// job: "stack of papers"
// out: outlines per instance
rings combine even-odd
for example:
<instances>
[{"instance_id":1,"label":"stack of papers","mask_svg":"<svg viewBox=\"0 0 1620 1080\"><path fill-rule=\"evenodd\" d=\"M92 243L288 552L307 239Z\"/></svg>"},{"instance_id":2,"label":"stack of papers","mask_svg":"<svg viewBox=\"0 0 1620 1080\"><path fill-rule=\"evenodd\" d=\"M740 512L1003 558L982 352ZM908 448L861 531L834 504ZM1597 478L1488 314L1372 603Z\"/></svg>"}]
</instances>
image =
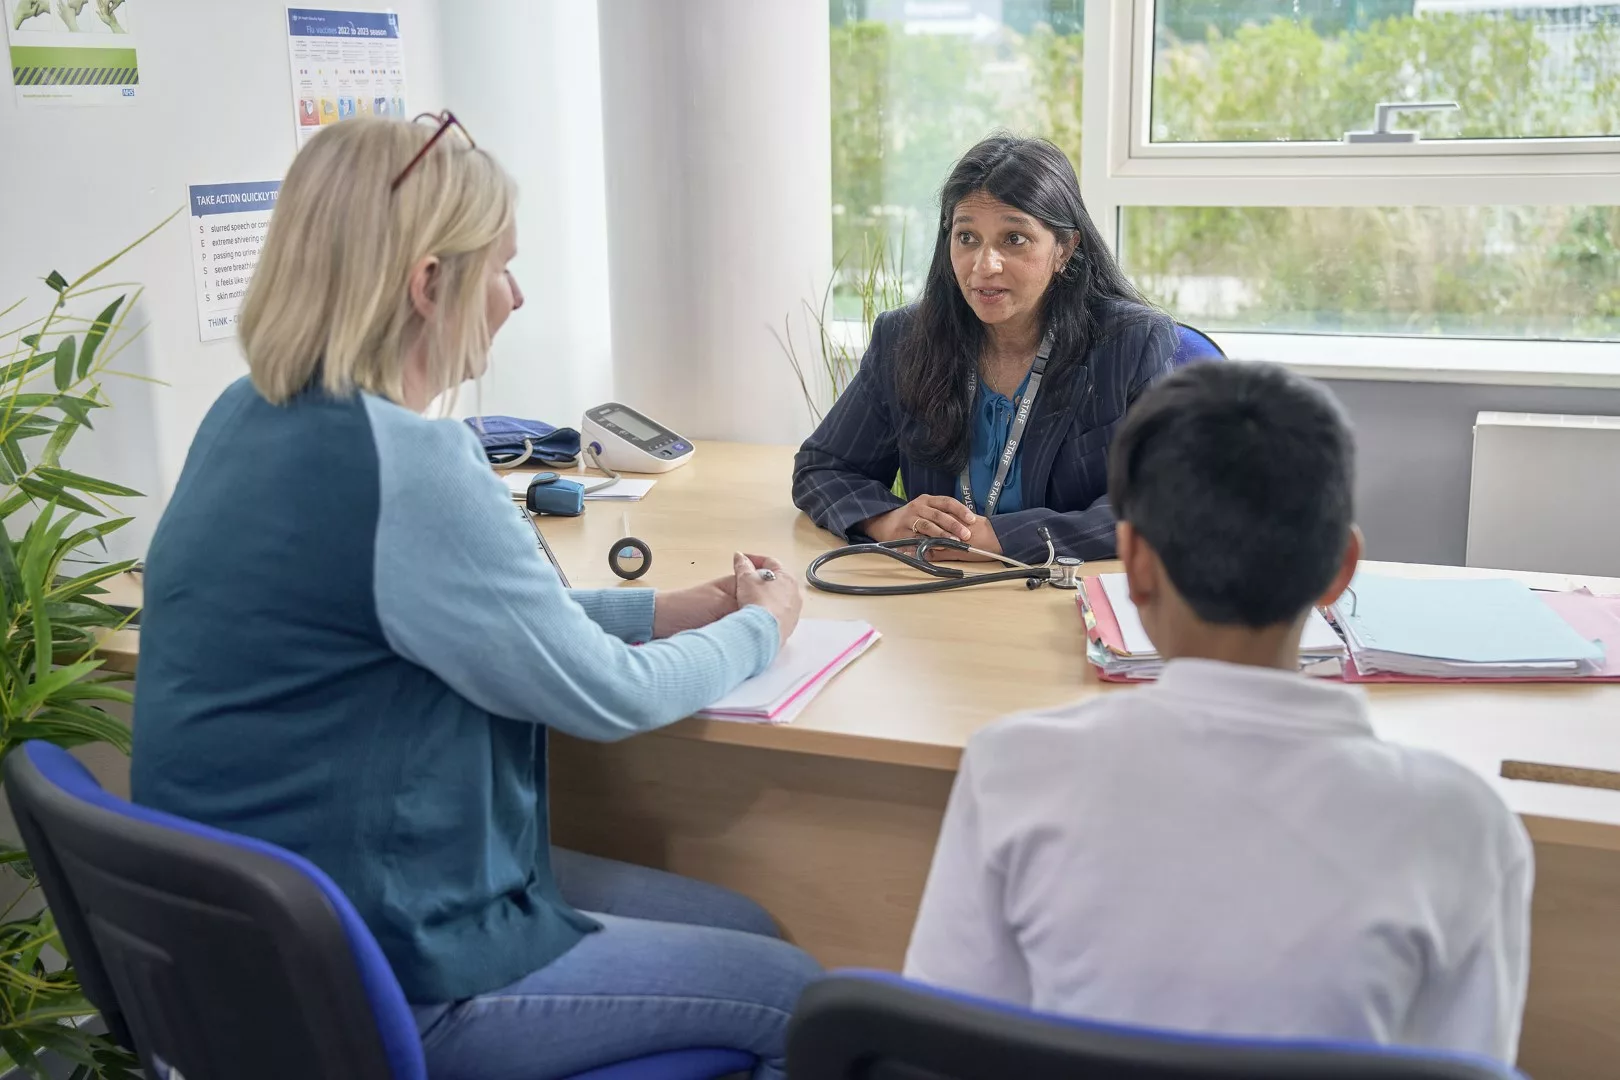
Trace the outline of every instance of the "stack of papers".
<instances>
[{"instance_id":1,"label":"stack of papers","mask_svg":"<svg viewBox=\"0 0 1620 1080\"><path fill-rule=\"evenodd\" d=\"M1129 595L1126 575L1118 573L1083 579L1080 599L1088 633L1088 658L1104 679L1137 681L1157 679L1165 663L1148 637ZM1320 676L1340 676L1346 651L1345 644L1319 611L1313 609L1306 623L1301 642L1300 665L1302 672Z\"/></svg>"},{"instance_id":2,"label":"stack of papers","mask_svg":"<svg viewBox=\"0 0 1620 1080\"><path fill-rule=\"evenodd\" d=\"M657 481L651 479L622 478L598 490L589 490L594 485L606 483L607 478L578 474L561 473L561 478L585 485L587 490L583 498L588 501L640 501ZM507 472L502 474L515 501L521 502L525 500L528 487L535 473L529 472Z\"/></svg>"},{"instance_id":3,"label":"stack of papers","mask_svg":"<svg viewBox=\"0 0 1620 1080\"><path fill-rule=\"evenodd\" d=\"M1577 631L1557 608L1596 605L1595 615L1603 616L1603 600L1550 602L1519 581L1508 579L1413 579L1358 573L1345 595L1334 605L1333 614L1344 632L1357 672L1453 679L1565 678L1603 674L1607 663L1603 644Z\"/></svg>"},{"instance_id":4,"label":"stack of papers","mask_svg":"<svg viewBox=\"0 0 1620 1080\"><path fill-rule=\"evenodd\" d=\"M703 718L761 723L786 724L796 717L830 680L878 641L881 636L868 622L802 619L771 667L696 715Z\"/></svg>"}]
</instances>

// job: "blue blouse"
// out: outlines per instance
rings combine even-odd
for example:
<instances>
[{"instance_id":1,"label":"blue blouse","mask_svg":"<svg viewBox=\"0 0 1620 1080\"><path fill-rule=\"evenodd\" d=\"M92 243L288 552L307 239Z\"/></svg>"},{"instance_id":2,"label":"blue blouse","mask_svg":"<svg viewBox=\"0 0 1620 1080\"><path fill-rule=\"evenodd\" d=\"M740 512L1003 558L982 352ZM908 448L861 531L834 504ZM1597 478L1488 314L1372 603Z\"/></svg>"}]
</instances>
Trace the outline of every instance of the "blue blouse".
<instances>
[{"instance_id":1,"label":"blue blouse","mask_svg":"<svg viewBox=\"0 0 1620 1080\"><path fill-rule=\"evenodd\" d=\"M1013 399L991 390L981 378L973 408L970 444L969 476L973 491L974 509L981 513L994 479L997 466L1008 437L1017 408L1015 401L1021 399L1027 388L1029 377L1027 373ZM1013 459L996 508L997 515L1023 510L1023 494L1021 488L1021 462L1022 450L1021 446Z\"/></svg>"}]
</instances>

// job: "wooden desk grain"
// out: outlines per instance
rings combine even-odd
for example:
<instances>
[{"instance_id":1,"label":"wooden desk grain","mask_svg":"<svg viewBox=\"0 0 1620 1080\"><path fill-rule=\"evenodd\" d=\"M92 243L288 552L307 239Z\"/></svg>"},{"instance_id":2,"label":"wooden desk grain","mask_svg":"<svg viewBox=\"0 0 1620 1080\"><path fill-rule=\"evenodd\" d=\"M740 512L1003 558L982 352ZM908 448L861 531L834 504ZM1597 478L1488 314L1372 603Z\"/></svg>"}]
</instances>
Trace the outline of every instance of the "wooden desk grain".
<instances>
[{"instance_id":1,"label":"wooden desk grain","mask_svg":"<svg viewBox=\"0 0 1620 1080\"><path fill-rule=\"evenodd\" d=\"M1132 690L1099 684L1087 665L1072 595L1047 588L1032 592L1015 583L923 597L863 598L811 593L804 608L808 617L869 619L885 634L882 642L830 685L793 725L780 727L688 720L654 735L606 746L553 736L551 783L556 842L733 886L767 905L791 937L829 965L900 966L961 748L973 731L1004 713ZM1520 685L1493 687L1375 686L1368 691L1374 725L1381 736L1450 753L1487 779L1523 818L1537 846L1531 990L1519 1063L1538 1080L1583 1080L1616 1076L1620 1046L1620 792L1508 780L1497 775L1504 758L1620 771L1620 685ZM653 568L641 584L672 589L727 574L733 550L775 554L797 572L837 541L799 515L788 502L791 449L704 443L690 465L661 477L644 501L631 504L591 503L582 518L547 520L544 534L577 587L613 587L606 556L614 540L634 534L653 546ZM109 667L133 671L139 635L125 634L108 643ZM890 581L880 561L839 566L840 574ZM1429 575L1480 574L1464 569L1387 565L1384 572ZM1559 576L1515 575L1552 588L1575 584ZM1620 592L1620 581L1592 582L1605 591Z\"/></svg>"}]
</instances>

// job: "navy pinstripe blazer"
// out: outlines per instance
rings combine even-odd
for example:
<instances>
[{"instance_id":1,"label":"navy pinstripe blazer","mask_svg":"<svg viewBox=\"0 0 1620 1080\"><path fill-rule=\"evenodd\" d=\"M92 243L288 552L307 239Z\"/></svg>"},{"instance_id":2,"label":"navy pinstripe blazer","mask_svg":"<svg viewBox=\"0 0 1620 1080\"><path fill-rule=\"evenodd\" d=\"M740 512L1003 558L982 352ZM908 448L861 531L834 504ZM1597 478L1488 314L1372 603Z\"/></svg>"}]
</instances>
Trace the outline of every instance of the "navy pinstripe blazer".
<instances>
[{"instance_id":1,"label":"navy pinstripe blazer","mask_svg":"<svg viewBox=\"0 0 1620 1080\"><path fill-rule=\"evenodd\" d=\"M1039 393L1020 450L1023 510L993 516L992 525L1005 555L1022 561L1043 562L1047 553L1036 529L1049 527L1059 554L1106 559L1114 554L1114 517L1106 498L1108 445L1129 404L1151 383L1171 371L1176 338L1170 319L1139 309L1106 329L1084 359L1092 372L1066 380L1066 393ZM898 469L909 497L925 494L957 496L958 476L910 461L901 454L897 437L900 415L893 377L894 359L914 312L910 306L879 315L858 373L795 457L793 500L818 525L850 540L864 521L902 505L890 490Z\"/></svg>"}]
</instances>

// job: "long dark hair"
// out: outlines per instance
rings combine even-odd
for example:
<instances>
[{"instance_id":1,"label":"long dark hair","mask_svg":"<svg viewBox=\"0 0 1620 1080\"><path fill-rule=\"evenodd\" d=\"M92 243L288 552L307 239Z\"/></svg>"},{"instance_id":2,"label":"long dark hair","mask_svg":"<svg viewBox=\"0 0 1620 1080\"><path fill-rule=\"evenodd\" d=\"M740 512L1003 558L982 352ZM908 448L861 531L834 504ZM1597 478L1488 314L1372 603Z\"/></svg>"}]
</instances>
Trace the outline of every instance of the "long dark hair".
<instances>
[{"instance_id":1,"label":"long dark hair","mask_svg":"<svg viewBox=\"0 0 1620 1080\"><path fill-rule=\"evenodd\" d=\"M1070 259L1053 278L1043 303L1043 330L1053 331L1056 341L1049 363L1047 383L1054 393L1062 394L1104 332L1103 317L1111 316L1110 332L1131 309L1110 311L1124 303L1147 315L1146 302L1122 272L1085 209L1075 171L1065 154L1048 140L995 134L978 143L956 163L941 192L939 229L924 292L896 358L896 392L907 421L899 434L908 456L922 464L956 471L967 460L969 436L966 385L977 368L987 331L961 293L951 261L952 220L959 201L981 191L1041 221L1063 244L1074 243Z\"/></svg>"}]
</instances>

